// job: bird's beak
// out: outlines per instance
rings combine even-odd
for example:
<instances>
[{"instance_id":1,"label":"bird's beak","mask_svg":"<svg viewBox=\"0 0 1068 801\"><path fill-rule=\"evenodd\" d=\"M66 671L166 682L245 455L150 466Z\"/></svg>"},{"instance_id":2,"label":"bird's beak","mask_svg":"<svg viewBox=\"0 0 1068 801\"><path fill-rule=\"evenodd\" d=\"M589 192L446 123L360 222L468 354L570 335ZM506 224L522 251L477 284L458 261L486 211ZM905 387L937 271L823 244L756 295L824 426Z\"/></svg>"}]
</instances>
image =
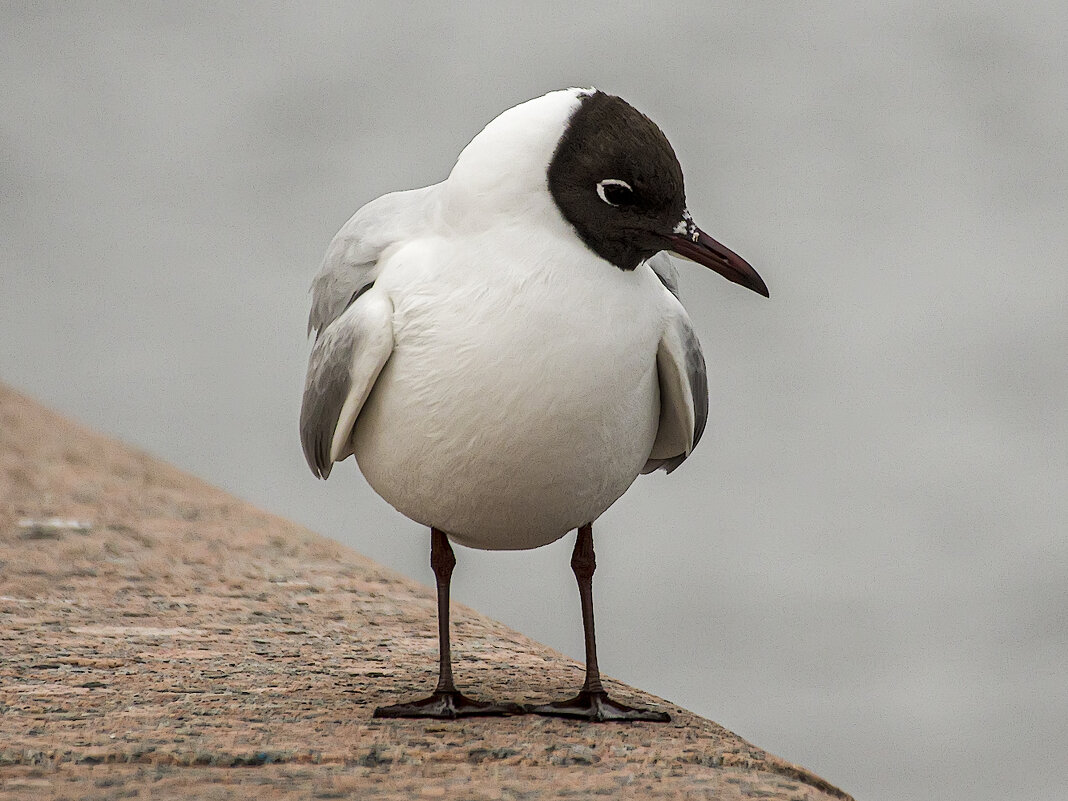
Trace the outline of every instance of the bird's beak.
<instances>
[{"instance_id":1,"label":"bird's beak","mask_svg":"<svg viewBox=\"0 0 1068 801\"><path fill-rule=\"evenodd\" d=\"M677 255L712 269L728 280L750 289L769 298L769 289L754 268L738 255L699 229L687 211L682 219L668 237L669 250Z\"/></svg>"}]
</instances>

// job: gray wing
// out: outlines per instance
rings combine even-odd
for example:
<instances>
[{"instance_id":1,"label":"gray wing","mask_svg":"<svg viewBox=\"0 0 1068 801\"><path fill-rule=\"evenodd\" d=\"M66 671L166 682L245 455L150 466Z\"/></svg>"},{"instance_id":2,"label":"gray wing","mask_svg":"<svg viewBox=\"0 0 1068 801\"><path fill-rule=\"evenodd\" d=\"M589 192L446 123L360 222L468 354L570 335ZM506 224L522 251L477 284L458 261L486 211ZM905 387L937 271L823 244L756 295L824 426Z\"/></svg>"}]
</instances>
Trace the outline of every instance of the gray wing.
<instances>
[{"instance_id":1,"label":"gray wing","mask_svg":"<svg viewBox=\"0 0 1068 801\"><path fill-rule=\"evenodd\" d=\"M648 473L661 468L670 473L684 461L701 439L707 422L708 398L706 367L700 345L689 318L681 304L675 299L673 312L661 337L657 354L657 369L660 392L660 416L656 439L649 458L642 472Z\"/></svg>"},{"instance_id":2,"label":"gray wing","mask_svg":"<svg viewBox=\"0 0 1068 801\"><path fill-rule=\"evenodd\" d=\"M328 326L342 314L354 300L373 285L379 274L381 255L385 249L399 241L413 236L424 230L437 202L439 184L423 188L387 194L365 205L350 218L332 240L321 267L312 284L312 303L307 331L321 336Z\"/></svg>"},{"instance_id":3,"label":"gray wing","mask_svg":"<svg viewBox=\"0 0 1068 801\"><path fill-rule=\"evenodd\" d=\"M364 294L324 329L320 330L310 357L300 417L300 430L303 449L309 465L317 477L328 478L334 462L342 460L351 454L351 434L357 418L379 374L391 355L393 347L392 304L383 292L369 292Z\"/></svg>"},{"instance_id":4,"label":"gray wing","mask_svg":"<svg viewBox=\"0 0 1068 801\"><path fill-rule=\"evenodd\" d=\"M658 278L663 284L675 297L681 301L678 284L679 282L679 276L678 271L672 259L668 256L666 252L661 251L649 259L647 262Z\"/></svg>"},{"instance_id":5,"label":"gray wing","mask_svg":"<svg viewBox=\"0 0 1068 801\"><path fill-rule=\"evenodd\" d=\"M381 269L381 256L388 247L424 231L436 207L439 185L387 194L363 206L345 224L331 242L321 268L313 282L308 332L317 336L309 361L300 419L300 432L304 454L315 476L328 478L334 462L351 455L351 434L358 415L393 347L392 306L388 298L372 291Z\"/></svg>"}]
</instances>

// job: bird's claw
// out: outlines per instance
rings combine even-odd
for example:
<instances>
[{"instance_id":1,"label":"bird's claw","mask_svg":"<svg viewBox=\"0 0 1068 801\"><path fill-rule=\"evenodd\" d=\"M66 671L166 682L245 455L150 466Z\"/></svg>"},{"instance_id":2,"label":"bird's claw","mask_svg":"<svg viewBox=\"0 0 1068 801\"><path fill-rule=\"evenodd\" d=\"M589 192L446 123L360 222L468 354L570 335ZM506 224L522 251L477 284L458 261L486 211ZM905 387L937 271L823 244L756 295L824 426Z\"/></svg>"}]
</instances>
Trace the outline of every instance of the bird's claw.
<instances>
[{"instance_id":1,"label":"bird's claw","mask_svg":"<svg viewBox=\"0 0 1068 801\"><path fill-rule=\"evenodd\" d=\"M453 719L461 717L490 716L502 716L523 714L526 710L522 705L509 702L499 703L479 701L465 696L458 691L438 690L429 697L415 701L390 705L376 708L373 714L374 718L420 718Z\"/></svg>"},{"instance_id":2,"label":"bird's claw","mask_svg":"<svg viewBox=\"0 0 1068 801\"><path fill-rule=\"evenodd\" d=\"M596 691L582 690L576 697L563 701L529 707L529 711L540 715L581 719L596 722L619 721L635 721L670 722L670 716L665 712L648 709L631 707L612 700L604 690Z\"/></svg>"}]
</instances>

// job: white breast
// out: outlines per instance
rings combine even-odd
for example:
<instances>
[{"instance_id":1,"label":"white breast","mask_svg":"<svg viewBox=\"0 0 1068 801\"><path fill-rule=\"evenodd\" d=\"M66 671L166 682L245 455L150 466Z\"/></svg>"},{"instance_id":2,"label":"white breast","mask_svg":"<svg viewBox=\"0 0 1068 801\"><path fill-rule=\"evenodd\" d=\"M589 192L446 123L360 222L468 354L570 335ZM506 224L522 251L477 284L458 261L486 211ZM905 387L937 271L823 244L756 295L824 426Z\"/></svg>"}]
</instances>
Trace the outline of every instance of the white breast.
<instances>
[{"instance_id":1,"label":"white breast","mask_svg":"<svg viewBox=\"0 0 1068 801\"><path fill-rule=\"evenodd\" d=\"M489 549L525 549L547 544L600 515L630 486L650 454L660 412L655 358L663 323L663 289L649 267L626 273L595 257L575 238L531 236L519 230L495 230L465 238L426 237L388 254L377 287L387 292L394 305L395 348L359 417L353 435L355 457L371 486L399 511L415 521L444 530L460 544Z\"/></svg>"}]
</instances>

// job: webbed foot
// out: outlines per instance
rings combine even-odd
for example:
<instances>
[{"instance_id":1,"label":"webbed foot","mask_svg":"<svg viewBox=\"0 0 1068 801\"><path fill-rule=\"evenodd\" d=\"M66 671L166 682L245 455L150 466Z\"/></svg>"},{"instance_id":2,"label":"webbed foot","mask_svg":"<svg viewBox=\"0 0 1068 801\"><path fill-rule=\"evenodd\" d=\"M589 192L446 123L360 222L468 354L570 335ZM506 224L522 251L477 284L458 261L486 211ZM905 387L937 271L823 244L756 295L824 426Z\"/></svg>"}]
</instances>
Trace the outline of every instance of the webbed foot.
<instances>
[{"instance_id":1,"label":"webbed foot","mask_svg":"<svg viewBox=\"0 0 1068 801\"><path fill-rule=\"evenodd\" d=\"M667 722L671 719L667 713L655 710L631 707L612 700L604 690L596 691L582 690L575 698L531 707L529 711L541 715L581 719L596 722L619 721L638 721Z\"/></svg>"}]
</instances>

